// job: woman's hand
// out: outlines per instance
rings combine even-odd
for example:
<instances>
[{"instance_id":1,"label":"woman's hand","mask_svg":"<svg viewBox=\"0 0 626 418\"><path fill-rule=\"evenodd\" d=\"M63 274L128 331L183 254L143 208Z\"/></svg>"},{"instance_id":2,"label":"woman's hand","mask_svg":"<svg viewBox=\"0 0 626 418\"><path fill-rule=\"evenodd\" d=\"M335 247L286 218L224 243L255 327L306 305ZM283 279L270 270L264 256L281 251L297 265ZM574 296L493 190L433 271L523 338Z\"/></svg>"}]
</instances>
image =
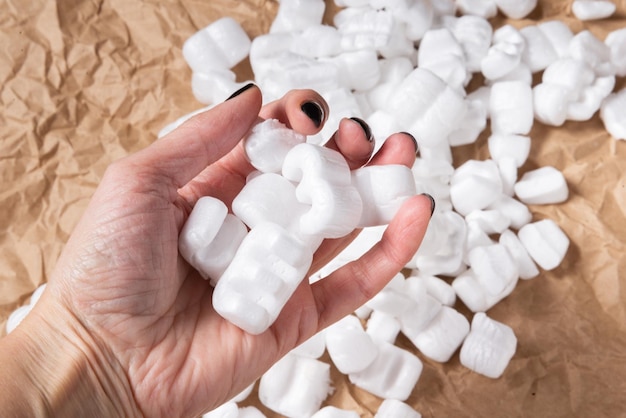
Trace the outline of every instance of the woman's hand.
<instances>
[{"instance_id":1,"label":"woman's hand","mask_svg":"<svg viewBox=\"0 0 626 418\"><path fill-rule=\"evenodd\" d=\"M78 411L86 417L89 410L98 415L193 417L221 405L252 383L279 358L318 331L350 313L376 294L408 261L418 249L431 215L431 201L426 195L408 199L388 227L381 241L362 257L312 285L305 279L269 330L259 335L249 335L219 316L211 306L212 287L178 255L178 235L194 203L203 195L215 196L229 205L245 183L245 178L253 169L245 158L241 139L260 118L275 118L304 135L319 133L328 112L327 104L317 93L307 90L292 91L280 100L262 107L261 91L252 85L231 99L197 116L142 151L113 163L107 170L86 211L66 245L43 296L22 324L0 343L0 354L12 356L7 368L28 378L17 383L37 390L31 407L66 416ZM401 133L390 136L376 156L371 156L374 147L367 126L359 120L345 119L327 145L342 152L352 169L367 164L413 164L417 145L410 135ZM343 239L325 241L315 255L313 269L317 269L339 252L358 232ZM3 374L0 385L15 394L17 403L21 391L15 389ZM37 363L25 367L24 361Z\"/></svg>"}]
</instances>

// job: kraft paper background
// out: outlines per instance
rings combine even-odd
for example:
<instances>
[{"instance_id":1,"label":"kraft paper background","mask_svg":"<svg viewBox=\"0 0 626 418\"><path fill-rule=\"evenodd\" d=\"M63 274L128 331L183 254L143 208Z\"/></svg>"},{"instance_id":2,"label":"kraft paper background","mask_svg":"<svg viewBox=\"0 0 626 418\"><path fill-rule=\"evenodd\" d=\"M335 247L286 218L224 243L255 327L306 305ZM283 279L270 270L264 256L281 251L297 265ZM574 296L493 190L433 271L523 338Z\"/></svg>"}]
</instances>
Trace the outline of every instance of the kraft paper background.
<instances>
[{"instance_id":1,"label":"kraft paper background","mask_svg":"<svg viewBox=\"0 0 626 418\"><path fill-rule=\"evenodd\" d=\"M279 6L276 1L178 0L150 1L128 0L0 0L0 324L3 336L6 317L27 300L34 289L49 277L61 250L110 161L149 145L164 125L201 106L192 96L189 71L181 55L182 44L190 35L226 14L237 19L252 38L267 31ZM557 222L572 241L563 265L530 281L521 281L511 296L489 311L490 316L513 327L518 339L517 352L502 377L494 381L461 367L457 354L445 365L424 359L424 371L408 402L426 417L626 417L626 143L609 137L597 116L588 122L568 123L558 129L535 123L530 159L521 172L549 164L563 171L570 189L570 198L563 204L531 207L535 220L550 218ZM609 31L626 26L626 1L617 1L618 11L612 18L594 22L580 22L571 14L570 1L543 0L528 18L512 24L522 26L552 19L562 19L576 32L587 28L602 39ZM333 369L334 392L326 403L360 412L364 418L373 416L381 400L349 385L346 378ZM488 157L484 135L476 144L454 149L455 162ZM246 61L235 68L241 82L254 77ZM325 20L329 23L335 7L329 1ZM414 351L409 341L399 337L398 345ZM254 393L245 403L259 406ZM618 79L616 90L626 87L623 79ZM268 417L278 416L263 408ZM502 16L493 21L502 25Z\"/></svg>"}]
</instances>

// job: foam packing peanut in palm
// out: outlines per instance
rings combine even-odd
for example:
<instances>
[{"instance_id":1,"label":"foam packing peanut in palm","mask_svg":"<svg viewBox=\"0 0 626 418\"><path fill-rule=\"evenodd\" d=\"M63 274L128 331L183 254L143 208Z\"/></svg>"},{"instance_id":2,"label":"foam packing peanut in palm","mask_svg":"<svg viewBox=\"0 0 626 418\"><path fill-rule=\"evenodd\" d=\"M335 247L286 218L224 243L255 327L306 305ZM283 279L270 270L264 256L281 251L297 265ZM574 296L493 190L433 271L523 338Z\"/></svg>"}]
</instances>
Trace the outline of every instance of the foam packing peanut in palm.
<instances>
[{"instance_id":1,"label":"foam packing peanut in palm","mask_svg":"<svg viewBox=\"0 0 626 418\"><path fill-rule=\"evenodd\" d=\"M208 196L199 199L196 203L179 235L179 250L184 259L193 265L194 256L198 251L211 243L217 234L228 213L228 209L225 204L218 199Z\"/></svg>"},{"instance_id":2,"label":"foam packing peanut in palm","mask_svg":"<svg viewBox=\"0 0 626 418\"><path fill-rule=\"evenodd\" d=\"M216 311L226 319L251 334L261 334L275 321L283 307L305 276L312 262L312 250L279 225L266 222L252 228L241 244L230 264L216 285L213 297L213 305Z\"/></svg>"},{"instance_id":3,"label":"foam packing peanut in palm","mask_svg":"<svg viewBox=\"0 0 626 418\"><path fill-rule=\"evenodd\" d=\"M280 173L283 165L283 162L288 152L297 145L306 142L306 137L289 128L278 120L273 119L269 119L255 125L250 132L244 139L244 146L245 154L250 163L259 171L267 173L271 172L276 173Z\"/></svg>"},{"instance_id":4,"label":"foam packing peanut in palm","mask_svg":"<svg viewBox=\"0 0 626 418\"><path fill-rule=\"evenodd\" d=\"M298 201L311 205L311 209L300 217L300 230L302 234L318 235L328 238L339 238L352 231L356 226L361 216L362 208L362 201L357 189L351 183L350 170L343 156L338 152L321 146L305 143L293 148L285 158L282 171L285 178L298 183L296 187L296 196Z\"/></svg>"}]
</instances>

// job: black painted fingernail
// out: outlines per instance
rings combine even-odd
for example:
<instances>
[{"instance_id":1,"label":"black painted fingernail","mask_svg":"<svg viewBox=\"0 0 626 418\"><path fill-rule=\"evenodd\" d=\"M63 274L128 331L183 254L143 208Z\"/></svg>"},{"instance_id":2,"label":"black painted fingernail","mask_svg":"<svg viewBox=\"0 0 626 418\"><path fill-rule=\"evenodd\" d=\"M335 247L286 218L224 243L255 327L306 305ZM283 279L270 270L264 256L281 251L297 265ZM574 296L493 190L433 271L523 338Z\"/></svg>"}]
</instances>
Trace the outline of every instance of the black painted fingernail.
<instances>
[{"instance_id":1,"label":"black painted fingernail","mask_svg":"<svg viewBox=\"0 0 626 418\"><path fill-rule=\"evenodd\" d=\"M434 198L429 194L427 193L422 193L422 195L426 196L430 199L431 205L431 218L434 213L436 205Z\"/></svg>"},{"instance_id":2,"label":"black painted fingernail","mask_svg":"<svg viewBox=\"0 0 626 418\"><path fill-rule=\"evenodd\" d=\"M324 111L322 107L318 103L314 102L306 102L301 105L301 110L312 120L316 127L320 127L321 124L324 118Z\"/></svg>"},{"instance_id":3,"label":"black painted fingernail","mask_svg":"<svg viewBox=\"0 0 626 418\"><path fill-rule=\"evenodd\" d=\"M247 90L251 88L256 85L254 83L250 83L242 87L229 96L225 101L227 101L239 95Z\"/></svg>"},{"instance_id":4,"label":"black painted fingernail","mask_svg":"<svg viewBox=\"0 0 626 418\"><path fill-rule=\"evenodd\" d=\"M419 150L419 146L418 143L416 139L411 133L407 132L400 132L403 134L409 136L412 140L414 144L415 148L416 155Z\"/></svg>"},{"instance_id":5,"label":"black painted fingernail","mask_svg":"<svg viewBox=\"0 0 626 418\"><path fill-rule=\"evenodd\" d=\"M371 142L374 140L371 129L367 123L363 120L359 118L355 117L351 117L350 119L356 122L361 126L365 133L366 137L369 142Z\"/></svg>"}]
</instances>

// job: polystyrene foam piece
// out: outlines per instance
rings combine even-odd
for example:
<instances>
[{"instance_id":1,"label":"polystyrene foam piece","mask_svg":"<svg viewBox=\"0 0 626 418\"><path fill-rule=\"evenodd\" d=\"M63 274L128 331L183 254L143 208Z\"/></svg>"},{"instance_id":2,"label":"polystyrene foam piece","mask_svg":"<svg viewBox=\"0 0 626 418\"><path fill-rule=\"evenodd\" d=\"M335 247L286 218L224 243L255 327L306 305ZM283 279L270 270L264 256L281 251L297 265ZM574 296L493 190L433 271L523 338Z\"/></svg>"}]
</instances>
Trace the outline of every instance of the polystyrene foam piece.
<instances>
[{"instance_id":1,"label":"polystyrene foam piece","mask_svg":"<svg viewBox=\"0 0 626 418\"><path fill-rule=\"evenodd\" d=\"M525 41L519 30L508 24L499 28L493 32L492 44L487 53L481 61L481 71L485 78L492 80L498 79L506 75L518 66L522 59L523 50L525 46Z\"/></svg>"},{"instance_id":2,"label":"polystyrene foam piece","mask_svg":"<svg viewBox=\"0 0 626 418\"><path fill-rule=\"evenodd\" d=\"M605 129L616 139L626 140L626 120L623 115L624 109L626 109L626 89L623 89L618 92L608 96L603 102L600 113Z\"/></svg>"},{"instance_id":3,"label":"polystyrene foam piece","mask_svg":"<svg viewBox=\"0 0 626 418\"><path fill-rule=\"evenodd\" d=\"M232 202L232 212L251 229L263 222L271 222L279 225L288 230L298 232L300 216L310 209L309 205L299 202L296 197L296 188L294 184L279 174L271 173L261 173L247 181L245 185Z\"/></svg>"},{"instance_id":4,"label":"polystyrene foam piece","mask_svg":"<svg viewBox=\"0 0 626 418\"><path fill-rule=\"evenodd\" d=\"M534 121L532 88L524 82L520 81L503 81L492 84L489 109L491 118L491 126L494 133L516 134L527 135L532 127Z\"/></svg>"},{"instance_id":5,"label":"polystyrene foam piece","mask_svg":"<svg viewBox=\"0 0 626 418\"><path fill-rule=\"evenodd\" d=\"M458 0L457 3L460 11L463 15L468 16L479 16L483 18L491 18L497 15L498 10L496 4L494 0Z\"/></svg>"},{"instance_id":6,"label":"polystyrene foam piece","mask_svg":"<svg viewBox=\"0 0 626 418\"><path fill-rule=\"evenodd\" d=\"M486 291L481 285L477 279L475 274L471 268L454 278L452 286L460 300L473 312L484 312L488 310L507 296L513 291L518 281L511 281L505 289L500 294L492 294Z\"/></svg>"},{"instance_id":7,"label":"polystyrene foam piece","mask_svg":"<svg viewBox=\"0 0 626 418\"><path fill-rule=\"evenodd\" d=\"M234 257L241 243L247 234L248 230L242 221L238 218L231 214L227 214L222 225L213 240L206 246L198 250L193 256L191 262L192 266L198 270L204 279L210 279L212 285L215 285Z\"/></svg>"},{"instance_id":8,"label":"polystyrene foam piece","mask_svg":"<svg viewBox=\"0 0 626 418\"><path fill-rule=\"evenodd\" d=\"M539 275L539 270L534 262L515 233L511 230L507 230L502 232L499 238L499 243L507 249L516 263L520 278L525 280L533 278Z\"/></svg>"},{"instance_id":9,"label":"polystyrene foam piece","mask_svg":"<svg viewBox=\"0 0 626 418\"><path fill-rule=\"evenodd\" d=\"M525 47L522 55L522 59L528 66L531 72L534 73L543 70L558 58L557 52L555 51L554 47L540 27L536 25L529 25L519 30L525 40Z\"/></svg>"},{"instance_id":10,"label":"polystyrene foam piece","mask_svg":"<svg viewBox=\"0 0 626 418\"><path fill-rule=\"evenodd\" d=\"M419 413L406 403L403 402L396 399L385 399L380 405L378 409L374 418L421 418L421 414Z\"/></svg>"},{"instance_id":11,"label":"polystyrene foam piece","mask_svg":"<svg viewBox=\"0 0 626 418\"><path fill-rule=\"evenodd\" d=\"M244 140L244 148L247 158L254 167L263 172L269 172L280 173L282 169L284 159L289 151L297 145L305 143L306 137L288 128L278 120L273 119L269 119L255 125Z\"/></svg>"},{"instance_id":12,"label":"polystyrene foam piece","mask_svg":"<svg viewBox=\"0 0 626 418\"><path fill-rule=\"evenodd\" d=\"M396 317L390 314L380 311L373 310L367 319L366 330L367 334L371 336L375 340L382 340L392 344L394 343L400 331L400 323Z\"/></svg>"},{"instance_id":13,"label":"polystyrene foam piece","mask_svg":"<svg viewBox=\"0 0 626 418\"><path fill-rule=\"evenodd\" d=\"M206 196L198 199L184 225L179 235L179 250L181 254L187 261L191 263L196 252L210 244L216 236L224 221L229 210L224 203L218 199L210 196Z\"/></svg>"},{"instance_id":14,"label":"polystyrene foam piece","mask_svg":"<svg viewBox=\"0 0 626 418\"><path fill-rule=\"evenodd\" d=\"M249 52L251 44L251 40L238 22L230 17L224 17L217 20L188 38L183 45L182 50L183 55L190 68L195 72L202 72L212 69L228 69L233 67L247 56Z\"/></svg>"},{"instance_id":15,"label":"polystyrene foam piece","mask_svg":"<svg viewBox=\"0 0 626 418\"><path fill-rule=\"evenodd\" d=\"M462 215L466 215L475 210L485 208L501 197L502 193L502 182L497 164L492 160L469 160L457 168L450 181L450 197L455 209Z\"/></svg>"},{"instance_id":16,"label":"polystyrene foam piece","mask_svg":"<svg viewBox=\"0 0 626 418\"><path fill-rule=\"evenodd\" d=\"M505 15L510 18L515 19L520 19L527 16L534 10L537 5L537 0L494 0L500 11Z\"/></svg>"},{"instance_id":17,"label":"polystyrene foam piece","mask_svg":"<svg viewBox=\"0 0 626 418\"><path fill-rule=\"evenodd\" d=\"M302 280L311 265L312 253L308 247L278 225L266 222L258 225L250 231L241 244L235 256L215 287L213 295L213 306L220 315L244 330L252 334L263 333L274 321L291 295Z\"/></svg>"},{"instance_id":18,"label":"polystyrene foam piece","mask_svg":"<svg viewBox=\"0 0 626 418\"><path fill-rule=\"evenodd\" d=\"M275 412L291 418L311 416L320 409L322 403L330 393L330 365L321 361L292 354L287 354L262 375L259 384L259 399L263 405Z\"/></svg>"},{"instance_id":19,"label":"polystyrene foam piece","mask_svg":"<svg viewBox=\"0 0 626 418\"><path fill-rule=\"evenodd\" d=\"M469 331L470 327L469 321L461 314L453 308L444 305L438 314L424 330L416 336L410 339L415 346L426 356L435 361L440 362L447 362L461 345Z\"/></svg>"},{"instance_id":20,"label":"polystyrene foam piece","mask_svg":"<svg viewBox=\"0 0 626 418\"><path fill-rule=\"evenodd\" d=\"M501 376L516 351L517 339L513 331L509 326L488 317L483 313L478 313L472 318L471 329L464 342L460 352L460 362L466 367L476 372L491 378L497 378Z\"/></svg>"},{"instance_id":21,"label":"polystyrene foam piece","mask_svg":"<svg viewBox=\"0 0 626 418\"><path fill-rule=\"evenodd\" d=\"M603 0L574 0L571 5L572 13L580 20L586 21L587 20L595 20L607 18L614 14L616 10L615 2Z\"/></svg>"},{"instance_id":22,"label":"polystyrene foam piece","mask_svg":"<svg viewBox=\"0 0 626 418\"><path fill-rule=\"evenodd\" d=\"M569 193L567 184L562 172L551 166L547 166L526 172L515 185L515 193L520 200L526 204L552 204L564 202L568 197Z\"/></svg>"},{"instance_id":23,"label":"polystyrene foam piece","mask_svg":"<svg viewBox=\"0 0 626 418\"><path fill-rule=\"evenodd\" d=\"M355 411L346 410L342 409L330 405L322 408L314 414L311 418L359 418L359 414Z\"/></svg>"},{"instance_id":24,"label":"polystyrene foam piece","mask_svg":"<svg viewBox=\"0 0 626 418\"><path fill-rule=\"evenodd\" d=\"M470 251L468 255L470 265L475 274L476 279L487 292L493 295L501 294L507 288L511 282L515 282L519 277L519 273L517 268L517 264L504 245L498 244L493 245L481 246L475 248Z\"/></svg>"},{"instance_id":25,"label":"polystyrene foam piece","mask_svg":"<svg viewBox=\"0 0 626 418\"><path fill-rule=\"evenodd\" d=\"M527 224L519 230L518 237L535 262L541 267L546 270L551 270L557 267L561 263L567 252L569 245L569 240L567 236L555 222L550 219L546 219L536 222Z\"/></svg>"},{"instance_id":26,"label":"polystyrene foam piece","mask_svg":"<svg viewBox=\"0 0 626 418\"><path fill-rule=\"evenodd\" d=\"M354 373L348 375L350 382L362 389L367 391L376 396L387 399L391 398L403 401L407 399L410 395L418 381L422 371L423 365L419 358L411 352L389 343L378 341L378 354L373 362L364 370Z\"/></svg>"},{"instance_id":27,"label":"polystyrene foam piece","mask_svg":"<svg viewBox=\"0 0 626 418\"><path fill-rule=\"evenodd\" d=\"M361 217L357 227L365 227L381 225L389 223L404 202L416 194L415 181L411 169L403 165L366 166L352 171L352 183L359 193L363 203Z\"/></svg>"},{"instance_id":28,"label":"polystyrene foam piece","mask_svg":"<svg viewBox=\"0 0 626 418\"><path fill-rule=\"evenodd\" d=\"M401 128L410 132L420 139L420 143L426 146L433 145L446 141L449 134L456 129L458 121L463 118L467 109L467 104L462 96L429 70L416 68L404 79L393 93L389 96L386 109L390 113L396 116Z\"/></svg>"},{"instance_id":29,"label":"polystyrene foam piece","mask_svg":"<svg viewBox=\"0 0 626 418\"><path fill-rule=\"evenodd\" d=\"M360 320L355 315L348 315L341 320L327 328L325 335L326 347L331 359L333 363L341 373L346 374L361 371L371 364L374 360L378 353L378 347L370 335L366 333L361 324Z\"/></svg>"},{"instance_id":30,"label":"polystyrene foam piece","mask_svg":"<svg viewBox=\"0 0 626 418\"><path fill-rule=\"evenodd\" d=\"M605 41L610 50L611 62L617 76L621 77L626 76L626 27L621 29L618 29L611 32L606 36Z\"/></svg>"},{"instance_id":31,"label":"polystyrene foam piece","mask_svg":"<svg viewBox=\"0 0 626 418\"><path fill-rule=\"evenodd\" d=\"M322 0L281 0L277 13L270 27L270 33L287 32L293 32L300 31L308 27L321 25L325 9L325 2Z\"/></svg>"}]
</instances>

